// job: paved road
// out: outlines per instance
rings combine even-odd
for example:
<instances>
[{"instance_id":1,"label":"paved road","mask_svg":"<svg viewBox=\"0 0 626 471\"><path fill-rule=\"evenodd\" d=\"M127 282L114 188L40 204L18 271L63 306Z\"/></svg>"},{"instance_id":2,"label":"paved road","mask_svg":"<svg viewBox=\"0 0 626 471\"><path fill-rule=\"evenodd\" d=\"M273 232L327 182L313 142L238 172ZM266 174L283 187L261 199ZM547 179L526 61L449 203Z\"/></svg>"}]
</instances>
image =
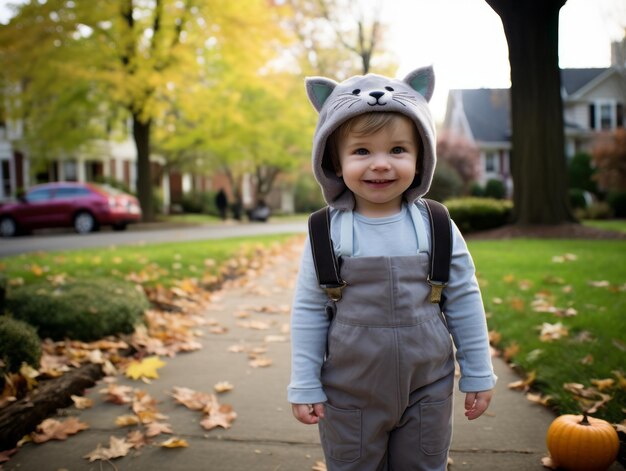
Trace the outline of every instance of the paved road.
<instances>
[{"instance_id":1,"label":"paved road","mask_svg":"<svg viewBox=\"0 0 626 471\"><path fill-rule=\"evenodd\" d=\"M0 258L29 252L44 251L53 251L97 247L106 247L114 245L140 245L148 243L176 242L236 237L243 236L285 233L298 233L306 231L306 221L294 222L246 223L231 223L194 226L179 226L175 227L158 224L142 224L130 227L128 231L120 232L105 230L99 232L82 235L59 231L51 231L44 233L7 239L0 239Z\"/></svg>"}]
</instances>

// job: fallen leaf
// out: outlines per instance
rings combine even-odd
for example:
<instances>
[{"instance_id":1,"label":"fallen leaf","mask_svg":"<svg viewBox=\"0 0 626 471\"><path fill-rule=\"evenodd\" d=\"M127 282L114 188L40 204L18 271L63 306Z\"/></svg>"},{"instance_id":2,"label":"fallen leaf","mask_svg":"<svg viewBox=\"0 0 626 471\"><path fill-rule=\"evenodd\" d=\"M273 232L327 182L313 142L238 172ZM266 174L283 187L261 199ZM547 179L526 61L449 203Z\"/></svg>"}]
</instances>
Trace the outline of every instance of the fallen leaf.
<instances>
[{"instance_id":1,"label":"fallen leaf","mask_svg":"<svg viewBox=\"0 0 626 471\"><path fill-rule=\"evenodd\" d=\"M588 281L588 284L593 287L603 288L605 287L609 287L610 285L609 281L605 280L600 280L602 281Z\"/></svg>"},{"instance_id":2,"label":"fallen leaf","mask_svg":"<svg viewBox=\"0 0 626 471\"><path fill-rule=\"evenodd\" d=\"M109 384L107 388L100 390L100 392L106 395L104 400L118 405L131 403L133 399L131 395L133 388L129 386L121 385L114 383Z\"/></svg>"},{"instance_id":3,"label":"fallen leaf","mask_svg":"<svg viewBox=\"0 0 626 471\"><path fill-rule=\"evenodd\" d=\"M557 340L563 337L568 335L568 329L566 328L559 322L555 324L544 322L542 325L540 335L540 340L545 342L549 342L553 340Z\"/></svg>"},{"instance_id":4,"label":"fallen leaf","mask_svg":"<svg viewBox=\"0 0 626 471\"><path fill-rule=\"evenodd\" d=\"M173 432L171 428L171 425L166 423L154 422L155 423L150 423L147 427L145 432L145 436L150 438L158 435L162 433L168 434L172 434Z\"/></svg>"},{"instance_id":5,"label":"fallen leaf","mask_svg":"<svg viewBox=\"0 0 626 471\"><path fill-rule=\"evenodd\" d=\"M218 409L213 411L200 422L200 425L207 430L212 430L213 428L220 427L225 429L229 429L232 425L232 422L236 419L237 415L232 409L229 405L223 404L225 405L220 405Z\"/></svg>"},{"instance_id":6,"label":"fallen leaf","mask_svg":"<svg viewBox=\"0 0 626 471\"><path fill-rule=\"evenodd\" d=\"M553 397L548 395L544 396L538 393L527 393L525 396L529 401L546 407L550 405L550 402L552 398Z\"/></svg>"},{"instance_id":7,"label":"fallen leaf","mask_svg":"<svg viewBox=\"0 0 626 471\"><path fill-rule=\"evenodd\" d=\"M146 378L159 378L157 371L156 370L166 365L158 356L152 356L146 358L141 361L134 361L129 364L125 372L126 376L133 379Z\"/></svg>"},{"instance_id":8,"label":"fallen leaf","mask_svg":"<svg viewBox=\"0 0 626 471\"><path fill-rule=\"evenodd\" d=\"M182 447L185 448L189 446L188 442L186 440L175 437L173 437L159 444L159 446L166 448L178 448Z\"/></svg>"},{"instance_id":9,"label":"fallen leaf","mask_svg":"<svg viewBox=\"0 0 626 471\"><path fill-rule=\"evenodd\" d=\"M269 358L265 357L259 357L254 359L249 362L249 365L254 368L261 368L268 367L273 364L273 360Z\"/></svg>"},{"instance_id":10,"label":"fallen leaf","mask_svg":"<svg viewBox=\"0 0 626 471\"><path fill-rule=\"evenodd\" d=\"M525 379L519 380L508 384L508 388L517 390L528 391L536 379L536 371L532 370L527 374Z\"/></svg>"},{"instance_id":11,"label":"fallen leaf","mask_svg":"<svg viewBox=\"0 0 626 471\"><path fill-rule=\"evenodd\" d=\"M141 422L138 416L134 415L123 415L118 417L115 420L115 424L120 427L123 427L137 425Z\"/></svg>"},{"instance_id":12,"label":"fallen leaf","mask_svg":"<svg viewBox=\"0 0 626 471\"><path fill-rule=\"evenodd\" d=\"M555 464L550 456L546 457L543 457L541 460L543 467L554 470L557 470L558 468L556 464Z\"/></svg>"},{"instance_id":13,"label":"fallen leaf","mask_svg":"<svg viewBox=\"0 0 626 471\"><path fill-rule=\"evenodd\" d=\"M59 421L55 419L46 419L38 425L35 432L32 432L31 437L34 443L43 443L52 440L65 440L68 436L73 435L81 431L90 428L87 424L79 421L79 419L75 417L70 417L64 421Z\"/></svg>"},{"instance_id":14,"label":"fallen leaf","mask_svg":"<svg viewBox=\"0 0 626 471\"><path fill-rule=\"evenodd\" d=\"M109 448L102 447L99 443L95 450L84 456L87 459L91 462L98 460L108 461L109 460L121 457L126 456L131 448L133 448L133 444L127 442L125 438L118 438L110 436Z\"/></svg>"},{"instance_id":15,"label":"fallen leaf","mask_svg":"<svg viewBox=\"0 0 626 471\"><path fill-rule=\"evenodd\" d=\"M230 391L234 389L234 386L230 383L226 381L224 381L218 383L214 385L214 390L218 393L222 393Z\"/></svg>"},{"instance_id":16,"label":"fallen leaf","mask_svg":"<svg viewBox=\"0 0 626 471\"><path fill-rule=\"evenodd\" d=\"M591 382L599 391L603 391L606 389L610 389L614 386L615 382L615 380L611 378L606 378L608 379L592 379Z\"/></svg>"},{"instance_id":17,"label":"fallen leaf","mask_svg":"<svg viewBox=\"0 0 626 471\"><path fill-rule=\"evenodd\" d=\"M82 409L80 410L87 409L93 407L93 400L89 398L81 397L83 396L72 395L71 398L74 403L74 406L78 409Z\"/></svg>"},{"instance_id":18,"label":"fallen leaf","mask_svg":"<svg viewBox=\"0 0 626 471\"><path fill-rule=\"evenodd\" d=\"M172 395L176 401L180 403L191 410L203 410L214 402L214 397L212 394L196 391L189 388L179 387L174 387Z\"/></svg>"},{"instance_id":19,"label":"fallen leaf","mask_svg":"<svg viewBox=\"0 0 626 471\"><path fill-rule=\"evenodd\" d=\"M41 374L36 370L26 363L22 363L22 364L19 370L20 375L26 380L28 391L32 390L37 384L36 378Z\"/></svg>"},{"instance_id":20,"label":"fallen leaf","mask_svg":"<svg viewBox=\"0 0 626 471\"><path fill-rule=\"evenodd\" d=\"M127 442L131 444L134 449L139 449L146 445L147 441L145 435L139 430L133 430L128 433L126 438Z\"/></svg>"},{"instance_id":21,"label":"fallen leaf","mask_svg":"<svg viewBox=\"0 0 626 471\"><path fill-rule=\"evenodd\" d=\"M592 365L594 360L594 359L593 355L589 354L580 360L580 362L581 364L586 365Z\"/></svg>"}]
</instances>

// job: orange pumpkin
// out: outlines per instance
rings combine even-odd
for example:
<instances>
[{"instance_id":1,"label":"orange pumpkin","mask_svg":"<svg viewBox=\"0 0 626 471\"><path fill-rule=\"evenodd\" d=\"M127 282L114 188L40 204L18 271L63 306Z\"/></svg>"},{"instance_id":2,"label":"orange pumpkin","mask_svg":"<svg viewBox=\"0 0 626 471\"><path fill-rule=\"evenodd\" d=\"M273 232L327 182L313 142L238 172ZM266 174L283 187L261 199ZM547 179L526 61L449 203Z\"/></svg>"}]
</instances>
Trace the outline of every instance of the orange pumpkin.
<instances>
[{"instance_id":1,"label":"orange pumpkin","mask_svg":"<svg viewBox=\"0 0 626 471\"><path fill-rule=\"evenodd\" d=\"M550 426L547 433L547 446L554 464L569 471L605 471L616 459L619 448L619 439L616 431L609 423L604 420L588 417L585 413L583 416L577 415L563 415L555 419Z\"/></svg>"}]
</instances>

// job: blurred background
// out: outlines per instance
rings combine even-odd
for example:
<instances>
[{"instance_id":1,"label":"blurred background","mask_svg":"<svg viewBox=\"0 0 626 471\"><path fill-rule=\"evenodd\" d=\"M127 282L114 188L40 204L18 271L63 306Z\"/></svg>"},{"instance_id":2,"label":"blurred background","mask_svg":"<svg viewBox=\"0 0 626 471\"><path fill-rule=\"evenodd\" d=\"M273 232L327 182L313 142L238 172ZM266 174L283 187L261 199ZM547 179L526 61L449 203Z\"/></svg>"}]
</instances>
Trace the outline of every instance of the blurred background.
<instances>
[{"instance_id":1,"label":"blurred background","mask_svg":"<svg viewBox=\"0 0 626 471\"><path fill-rule=\"evenodd\" d=\"M512 195L509 49L500 17L485 0L384 0L108 0L96 2L83 0L0 1L0 201L12 199L40 182L69 181L106 183L138 196L145 220L150 221L162 214L193 212L217 214L216 195L223 189L231 215L236 218L261 205L270 207L273 214L307 212L324 205L310 170L310 143L317 117L304 92L303 77L316 74L340 80L355 74L376 72L401 78L416 67L433 64L437 81L431 105L439 130L439 166L432 197L440 200L469 195L506 199ZM617 213L606 201L609 193L624 192L626 182L610 177L624 157L606 157L607 135L614 137L625 127L623 117L626 98L626 3L620 0L569 0L561 7L558 22L558 52L570 202L580 210Z\"/></svg>"}]
</instances>

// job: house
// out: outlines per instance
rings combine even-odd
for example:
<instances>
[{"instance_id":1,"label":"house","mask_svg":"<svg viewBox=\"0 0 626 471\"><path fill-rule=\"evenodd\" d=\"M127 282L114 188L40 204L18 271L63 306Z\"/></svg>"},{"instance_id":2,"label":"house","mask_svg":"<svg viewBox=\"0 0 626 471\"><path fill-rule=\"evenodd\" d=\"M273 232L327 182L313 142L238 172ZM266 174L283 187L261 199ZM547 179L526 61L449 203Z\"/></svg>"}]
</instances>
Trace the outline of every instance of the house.
<instances>
[{"instance_id":1,"label":"house","mask_svg":"<svg viewBox=\"0 0 626 471\"><path fill-rule=\"evenodd\" d=\"M463 137L476 145L480 153L480 166L481 170L479 182L484 185L489 179L498 179L504 183L510 193L512 186L512 180L510 172L511 140L510 89L463 89L465 90L450 90L443 128L449 135ZM624 105L626 101L626 76L620 67L613 66L608 68L561 69L563 108L565 127L565 153L568 158L579 152L589 151L598 133L624 127Z\"/></svg>"}]
</instances>

